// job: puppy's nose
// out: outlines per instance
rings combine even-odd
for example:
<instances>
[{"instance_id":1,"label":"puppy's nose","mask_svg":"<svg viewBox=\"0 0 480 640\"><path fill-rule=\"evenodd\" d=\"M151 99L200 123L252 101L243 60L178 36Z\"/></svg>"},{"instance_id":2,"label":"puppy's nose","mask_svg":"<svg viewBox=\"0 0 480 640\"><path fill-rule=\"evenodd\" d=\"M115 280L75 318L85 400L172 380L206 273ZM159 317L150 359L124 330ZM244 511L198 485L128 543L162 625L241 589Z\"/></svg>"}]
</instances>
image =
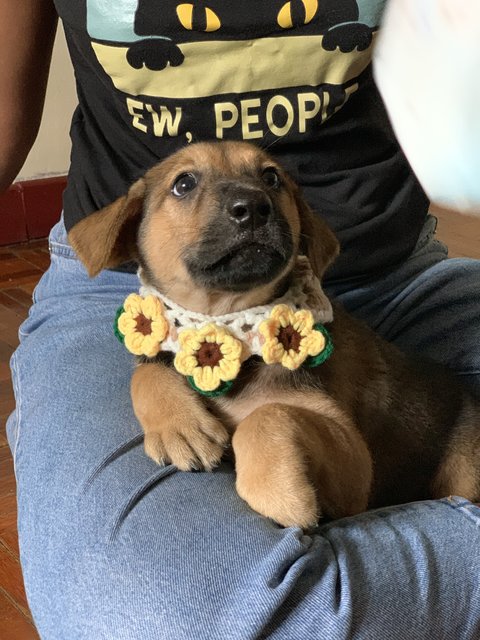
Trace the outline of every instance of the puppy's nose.
<instances>
[{"instance_id":1,"label":"puppy's nose","mask_svg":"<svg viewBox=\"0 0 480 640\"><path fill-rule=\"evenodd\" d=\"M233 198L227 213L234 224L241 228L251 228L255 229L266 224L272 213L272 203L268 195L260 191L252 191Z\"/></svg>"}]
</instances>

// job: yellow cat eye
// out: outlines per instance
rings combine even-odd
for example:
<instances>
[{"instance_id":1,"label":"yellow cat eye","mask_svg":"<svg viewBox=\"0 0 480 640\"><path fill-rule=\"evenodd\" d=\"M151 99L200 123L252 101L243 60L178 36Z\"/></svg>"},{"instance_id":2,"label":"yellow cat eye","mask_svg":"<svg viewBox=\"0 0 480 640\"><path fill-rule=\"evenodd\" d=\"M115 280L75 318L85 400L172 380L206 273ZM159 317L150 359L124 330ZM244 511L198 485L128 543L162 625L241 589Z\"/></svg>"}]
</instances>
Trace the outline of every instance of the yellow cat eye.
<instances>
[{"instance_id":1,"label":"yellow cat eye","mask_svg":"<svg viewBox=\"0 0 480 640\"><path fill-rule=\"evenodd\" d=\"M206 32L212 32L218 30L221 26L220 20L214 11L207 7L203 9L195 6L191 3L184 3L179 5L178 5L176 10L178 18L183 27L188 30L194 30L194 14L203 10L205 12L203 18L204 27L202 30Z\"/></svg>"},{"instance_id":2,"label":"yellow cat eye","mask_svg":"<svg viewBox=\"0 0 480 640\"><path fill-rule=\"evenodd\" d=\"M305 13L304 24L307 24L313 20L318 8L318 0L296 0L287 1L280 10L277 16L277 21L280 27L286 29L293 28L294 25L292 11L294 5L302 4Z\"/></svg>"}]
</instances>

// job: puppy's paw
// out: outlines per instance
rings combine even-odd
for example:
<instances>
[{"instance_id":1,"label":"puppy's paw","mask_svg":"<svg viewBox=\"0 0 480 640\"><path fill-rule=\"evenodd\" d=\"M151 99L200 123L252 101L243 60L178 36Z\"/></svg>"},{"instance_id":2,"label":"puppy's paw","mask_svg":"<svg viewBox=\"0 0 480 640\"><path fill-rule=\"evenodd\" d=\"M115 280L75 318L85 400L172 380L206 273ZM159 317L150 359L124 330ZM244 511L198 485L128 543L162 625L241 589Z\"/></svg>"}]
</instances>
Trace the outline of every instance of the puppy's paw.
<instances>
[{"instance_id":1,"label":"puppy's paw","mask_svg":"<svg viewBox=\"0 0 480 640\"><path fill-rule=\"evenodd\" d=\"M219 464L225 448L229 441L229 436L224 426L205 409L201 407L193 407L191 412L184 413L180 416L159 414L154 424L150 421L148 425L142 424L145 431L145 439L144 444L147 455L160 465L173 464L183 471L198 470L205 470L210 471Z\"/></svg>"},{"instance_id":2,"label":"puppy's paw","mask_svg":"<svg viewBox=\"0 0 480 640\"><path fill-rule=\"evenodd\" d=\"M247 502L252 509L285 527L296 526L306 529L314 527L318 522L320 516L317 498L314 487L307 478L305 472L288 459L286 462L279 461L275 467L260 470L247 464L237 465L237 477L236 486L238 494Z\"/></svg>"},{"instance_id":3,"label":"puppy's paw","mask_svg":"<svg viewBox=\"0 0 480 640\"><path fill-rule=\"evenodd\" d=\"M222 423L215 418L177 372L158 363L143 363L136 368L132 380L132 400L134 411L145 433L145 450L148 456L161 465L171 463L183 471L204 469L210 471L220 462L224 449L229 444L229 435Z\"/></svg>"}]
</instances>

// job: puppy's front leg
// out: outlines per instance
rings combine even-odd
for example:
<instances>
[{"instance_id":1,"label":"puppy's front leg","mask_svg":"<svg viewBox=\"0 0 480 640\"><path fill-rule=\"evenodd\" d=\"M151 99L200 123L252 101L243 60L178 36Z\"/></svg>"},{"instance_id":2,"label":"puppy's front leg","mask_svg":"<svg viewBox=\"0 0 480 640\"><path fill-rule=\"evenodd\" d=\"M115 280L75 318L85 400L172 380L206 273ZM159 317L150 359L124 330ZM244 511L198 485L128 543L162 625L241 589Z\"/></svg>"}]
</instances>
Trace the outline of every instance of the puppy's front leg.
<instances>
[{"instance_id":1,"label":"puppy's front leg","mask_svg":"<svg viewBox=\"0 0 480 640\"><path fill-rule=\"evenodd\" d=\"M226 429L208 410L187 384L176 372L161 364L153 363L144 363L137 367L132 378L131 391L134 412L145 432L145 452L159 464L172 463L182 470L203 469L210 471L219 463L229 439Z\"/></svg>"},{"instance_id":2,"label":"puppy's front leg","mask_svg":"<svg viewBox=\"0 0 480 640\"><path fill-rule=\"evenodd\" d=\"M298 526L307 529L315 525L323 514L336 518L356 514L366 509L372 480L372 465L370 453L359 432L351 423L299 407L273 402L257 408L239 424L232 441L236 464L238 493L253 509L284 526Z\"/></svg>"}]
</instances>

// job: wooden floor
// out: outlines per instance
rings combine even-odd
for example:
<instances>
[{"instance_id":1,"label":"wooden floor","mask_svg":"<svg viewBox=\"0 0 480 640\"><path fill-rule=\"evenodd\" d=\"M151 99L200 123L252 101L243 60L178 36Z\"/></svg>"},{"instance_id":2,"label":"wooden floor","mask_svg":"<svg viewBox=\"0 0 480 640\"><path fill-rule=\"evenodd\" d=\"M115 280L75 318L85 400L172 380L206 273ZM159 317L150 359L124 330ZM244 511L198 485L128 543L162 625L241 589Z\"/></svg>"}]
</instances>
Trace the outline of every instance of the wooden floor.
<instances>
[{"instance_id":1,"label":"wooden floor","mask_svg":"<svg viewBox=\"0 0 480 640\"><path fill-rule=\"evenodd\" d=\"M5 435L5 421L14 406L8 363L10 357L18 343L17 334L19 324L27 315L33 290L39 278L49 263L49 259L46 241L37 241L30 244L0 249L0 640L33 640L38 638L29 613L20 570L16 526L15 485L12 462ZM451 256L468 256L480 259L480 220L442 212L436 212L439 217L438 236L449 244Z\"/></svg>"},{"instance_id":2,"label":"wooden floor","mask_svg":"<svg viewBox=\"0 0 480 640\"><path fill-rule=\"evenodd\" d=\"M27 315L33 290L39 278L49 264L47 241L43 240L29 244L0 249L0 636L1 640L33 640L39 638L32 623L24 591L19 561L19 553L17 540L15 486L13 465L5 434L5 422L14 405L8 362L10 357L18 343L17 333L19 325Z\"/></svg>"}]
</instances>

